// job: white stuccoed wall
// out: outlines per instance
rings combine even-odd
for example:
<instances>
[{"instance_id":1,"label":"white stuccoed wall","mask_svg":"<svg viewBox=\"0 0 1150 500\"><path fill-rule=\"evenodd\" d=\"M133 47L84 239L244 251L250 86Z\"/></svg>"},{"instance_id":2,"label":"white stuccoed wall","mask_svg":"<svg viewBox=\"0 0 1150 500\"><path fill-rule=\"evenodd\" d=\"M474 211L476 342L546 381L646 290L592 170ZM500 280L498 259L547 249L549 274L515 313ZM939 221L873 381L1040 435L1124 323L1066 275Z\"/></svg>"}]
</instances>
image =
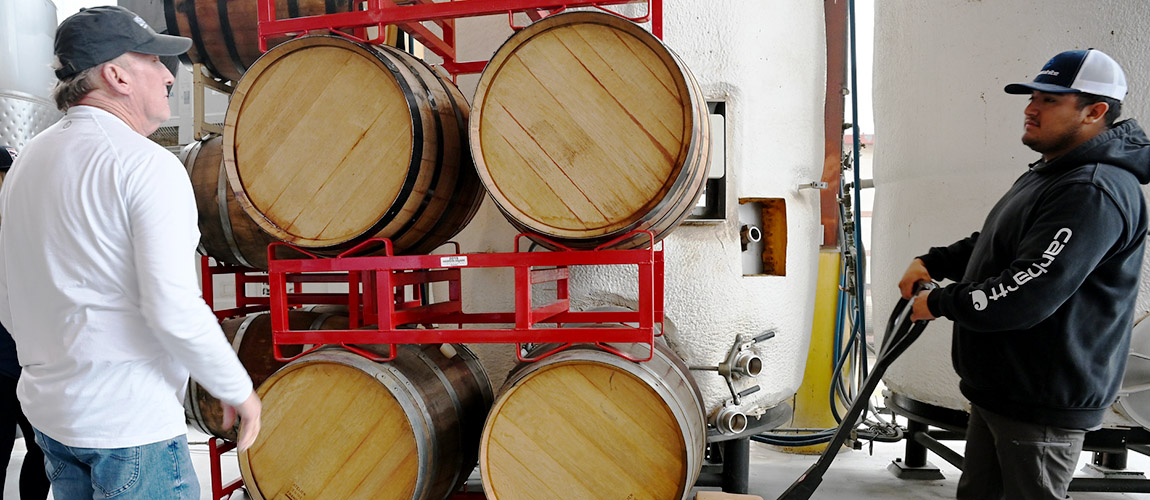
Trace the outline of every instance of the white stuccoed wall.
<instances>
[{"instance_id":1,"label":"white stuccoed wall","mask_svg":"<svg viewBox=\"0 0 1150 500\"><path fill-rule=\"evenodd\" d=\"M1038 155L1020 143L1026 97L1004 94L1005 84L1031 80L1049 58L1061 50L1097 48L1113 56L1125 69L1130 90L1122 116L1150 120L1150 49L1145 40L1145 30L1150 20L1150 3L1115 0L1084 3L1070 0L1024 2L884 0L876 3L874 90L875 128L882 145L876 152L872 276L877 331L882 332L887 314L898 300L896 284L912 258L925 252L929 247L949 244L978 230L991 206ZM884 379L891 389L921 401L949 408L967 407L950 362L951 322L941 319L931 324L920 339L889 371ZM1145 264L1136 320L1149 310Z\"/></svg>"},{"instance_id":2,"label":"white stuccoed wall","mask_svg":"<svg viewBox=\"0 0 1150 500\"><path fill-rule=\"evenodd\" d=\"M792 396L801 383L809 342L820 237L818 193L812 190L797 191L796 186L820 178L823 154L822 120L825 79L824 7L818 2L719 0L704 2L665 0L664 42L686 62L709 100L727 101L726 141L728 182L727 223L712 225L683 225L664 241L666 264L666 318L676 329L668 334L671 345L693 365L716 365L724 356L738 334L755 335L771 327L779 332L758 351L765 361L765 372L754 382L744 381L737 389L759 384L763 390L745 400L745 411L771 407ZM787 277L742 277L737 204L740 197L785 198L788 223ZM574 307L585 309L602 305L631 305L636 297L634 279L624 270L593 268L573 272L572 291ZM469 271L464 274L465 309L471 312L510 311L513 303L510 271ZM488 199L476 219L456 238L467 252L511 251L514 231ZM459 60L487 59L510 34L506 16L460 21ZM497 386L503 381L515 358L510 345L476 347ZM721 378L712 372L696 373L710 410L731 396ZM460 88L469 99L473 96L478 76L460 78ZM642 14L643 7L628 6L627 14Z\"/></svg>"}]
</instances>

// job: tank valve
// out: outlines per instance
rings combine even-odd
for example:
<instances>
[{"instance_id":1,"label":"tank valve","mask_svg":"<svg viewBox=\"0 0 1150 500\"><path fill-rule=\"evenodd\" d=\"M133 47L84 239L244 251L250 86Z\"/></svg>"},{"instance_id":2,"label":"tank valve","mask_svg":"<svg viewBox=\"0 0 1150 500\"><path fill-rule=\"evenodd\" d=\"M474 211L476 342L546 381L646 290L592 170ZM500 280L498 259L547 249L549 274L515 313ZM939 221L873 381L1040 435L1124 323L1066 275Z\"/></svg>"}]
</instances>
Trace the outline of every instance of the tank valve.
<instances>
[{"instance_id":1,"label":"tank valve","mask_svg":"<svg viewBox=\"0 0 1150 500\"><path fill-rule=\"evenodd\" d=\"M743 224L740 231L740 236L742 251L746 251L748 249L748 245L753 242L759 242L762 238L762 233L761 229L755 226Z\"/></svg>"},{"instance_id":2,"label":"tank valve","mask_svg":"<svg viewBox=\"0 0 1150 500\"><path fill-rule=\"evenodd\" d=\"M741 404L742 397L760 390L757 385L741 392L735 390L733 381L745 377L755 377L761 374L763 369L763 360L751 349L757 344L775 337L775 329L769 329L752 338L747 339L741 334L737 335L734 343L728 352L726 358L716 366L689 366L691 370L704 371L715 371L722 376L732 395L731 402L735 405Z\"/></svg>"},{"instance_id":3,"label":"tank valve","mask_svg":"<svg viewBox=\"0 0 1150 500\"><path fill-rule=\"evenodd\" d=\"M759 356L748 350L744 350L737 353L732 370L732 374L740 374L744 376L754 377L759 375L762 371L763 364L762 360Z\"/></svg>"},{"instance_id":4,"label":"tank valve","mask_svg":"<svg viewBox=\"0 0 1150 500\"><path fill-rule=\"evenodd\" d=\"M747 417L743 412L725 405L716 410L711 416L709 423L719 431L722 435L731 435L738 434L746 430L748 423Z\"/></svg>"}]
</instances>

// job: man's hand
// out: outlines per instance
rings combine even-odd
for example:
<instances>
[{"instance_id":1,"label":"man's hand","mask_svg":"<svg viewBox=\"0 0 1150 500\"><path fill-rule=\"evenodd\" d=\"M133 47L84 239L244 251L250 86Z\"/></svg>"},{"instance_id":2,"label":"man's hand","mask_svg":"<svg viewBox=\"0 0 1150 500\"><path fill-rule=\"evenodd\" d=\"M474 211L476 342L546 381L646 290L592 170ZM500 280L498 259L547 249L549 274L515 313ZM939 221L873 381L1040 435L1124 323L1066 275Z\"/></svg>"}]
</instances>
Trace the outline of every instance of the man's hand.
<instances>
[{"instance_id":1,"label":"man's hand","mask_svg":"<svg viewBox=\"0 0 1150 500\"><path fill-rule=\"evenodd\" d=\"M921 259L915 258L905 272L898 285L903 299L910 299L914 293L914 289L915 285L921 282L931 282L932 279L924 264ZM925 309L925 298L920 302ZM913 309L918 310L919 305L916 303ZM921 294L920 297L925 297Z\"/></svg>"},{"instance_id":2,"label":"man's hand","mask_svg":"<svg viewBox=\"0 0 1150 500\"><path fill-rule=\"evenodd\" d=\"M936 319L929 310L927 303L927 299L932 289L925 289L920 291L915 297L915 301L912 307L912 310L910 318L911 321L927 321Z\"/></svg>"},{"instance_id":3,"label":"man's hand","mask_svg":"<svg viewBox=\"0 0 1150 500\"><path fill-rule=\"evenodd\" d=\"M224 429L232 427L238 414L240 421L240 428L237 440L238 451L245 451L253 444L257 437L260 429L260 417L262 409L261 401L253 390L247 399L237 407L223 404L224 413L223 418Z\"/></svg>"}]
</instances>

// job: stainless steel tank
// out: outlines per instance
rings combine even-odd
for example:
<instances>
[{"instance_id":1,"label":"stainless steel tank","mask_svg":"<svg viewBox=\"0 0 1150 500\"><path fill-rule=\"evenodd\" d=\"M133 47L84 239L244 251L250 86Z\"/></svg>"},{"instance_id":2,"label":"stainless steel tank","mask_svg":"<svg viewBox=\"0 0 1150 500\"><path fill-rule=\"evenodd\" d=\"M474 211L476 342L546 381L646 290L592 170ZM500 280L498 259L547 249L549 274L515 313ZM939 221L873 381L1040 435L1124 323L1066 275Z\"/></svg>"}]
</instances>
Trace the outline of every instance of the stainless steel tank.
<instances>
[{"instance_id":1,"label":"stainless steel tank","mask_svg":"<svg viewBox=\"0 0 1150 500\"><path fill-rule=\"evenodd\" d=\"M56 24L56 6L49 0L0 0L0 144L15 147L18 151L32 137L57 120L61 115L51 100L51 91L56 81L52 68L53 58L53 41Z\"/></svg>"}]
</instances>

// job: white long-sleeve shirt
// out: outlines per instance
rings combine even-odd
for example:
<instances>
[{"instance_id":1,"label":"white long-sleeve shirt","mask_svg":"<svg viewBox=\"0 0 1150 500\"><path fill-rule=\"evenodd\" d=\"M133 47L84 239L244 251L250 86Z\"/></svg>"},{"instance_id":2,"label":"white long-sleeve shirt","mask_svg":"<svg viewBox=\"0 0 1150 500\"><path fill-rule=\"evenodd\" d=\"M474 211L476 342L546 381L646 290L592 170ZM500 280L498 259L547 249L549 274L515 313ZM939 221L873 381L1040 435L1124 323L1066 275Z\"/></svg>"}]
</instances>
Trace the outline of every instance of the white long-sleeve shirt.
<instances>
[{"instance_id":1,"label":"white long-sleeve shirt","mask_svg":"<svg viewBox=\"0 0 1150 500\"><path fill-rule=\"evenodd\" d=\"M83 106L71 108L63 119L33 139L20 154L0 189L0 321L13 333L23 371L17 391L27 417L35 428L64 444L77 447L114 448L148 444L186 433L182 395L190 372L210 393L236 406L250 395L253 386L200 293L194 262L199 234L194 196L187 173L174 155L132 130L122 120L98 108Z\"/></svg>"}]
</instances>

